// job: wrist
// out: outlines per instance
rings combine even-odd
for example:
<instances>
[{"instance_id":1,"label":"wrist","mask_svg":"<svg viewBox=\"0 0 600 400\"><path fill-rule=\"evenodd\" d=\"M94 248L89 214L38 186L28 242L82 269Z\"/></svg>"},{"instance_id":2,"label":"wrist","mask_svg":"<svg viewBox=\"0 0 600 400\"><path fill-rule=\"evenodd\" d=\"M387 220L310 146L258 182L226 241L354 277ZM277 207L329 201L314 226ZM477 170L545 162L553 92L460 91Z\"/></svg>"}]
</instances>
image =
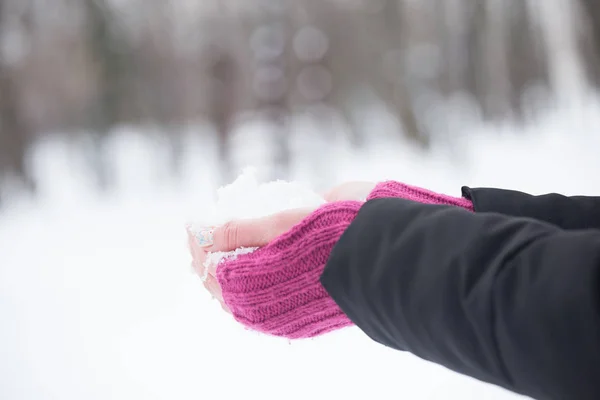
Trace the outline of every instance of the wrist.
<instances>
[{"instance_id":1,"label":"wrist","mask_svg":"<svg viewBox=\"0 0 600 400\"><path fill-rule=\"evenodd\" d=\"M438 193L422 188L395 181L385 181L377 184L373 191L368 195L367 201L379 198L402 198L413 201L426 204L433 204L457 206L473 212L473 204L469 199L462 197L455 197Z\"/></svg>"}]
</instances>

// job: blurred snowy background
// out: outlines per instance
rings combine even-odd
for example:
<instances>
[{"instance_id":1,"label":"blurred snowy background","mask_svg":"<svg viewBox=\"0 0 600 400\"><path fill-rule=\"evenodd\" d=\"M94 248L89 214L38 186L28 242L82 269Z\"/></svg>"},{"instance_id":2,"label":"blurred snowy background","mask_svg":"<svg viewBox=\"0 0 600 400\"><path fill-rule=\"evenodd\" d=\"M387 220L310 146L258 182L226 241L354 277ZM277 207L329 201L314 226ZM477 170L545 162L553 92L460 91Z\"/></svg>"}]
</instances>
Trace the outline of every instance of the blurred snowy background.
<instances>
[{"instance_id":1,"label":"blurred snowy background","mask_svg":"<svg viewBox=\"0 0 600 400\"><path fill-rule=\"evenodd\" d=\"M171 0L1 0L0 5L0 399L332 399L512 399L516 396L374 344L354 328L310 341L290 343L249 333L230 320L205 292L189 266L183 224L208 212L217 187L232 180L245 165L258 166L264 179L302 180L320 191L347 180L393 178L458 196L461 185L506 187L535 193L600 194L600 68L600 7L592 0Z\"/></svg>"}]
</instances>

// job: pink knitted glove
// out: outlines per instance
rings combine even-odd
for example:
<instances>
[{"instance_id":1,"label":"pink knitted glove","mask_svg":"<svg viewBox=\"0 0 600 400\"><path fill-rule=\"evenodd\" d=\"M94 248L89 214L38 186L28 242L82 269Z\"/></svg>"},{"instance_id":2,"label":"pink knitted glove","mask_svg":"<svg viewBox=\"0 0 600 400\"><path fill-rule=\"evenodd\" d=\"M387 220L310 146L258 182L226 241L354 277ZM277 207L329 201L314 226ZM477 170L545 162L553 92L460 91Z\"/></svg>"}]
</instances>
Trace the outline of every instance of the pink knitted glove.
<instances>
[{"instance_id":1,"label":"pink knitted glove","mask_svg":"<svg viewBox=\"0 0 600 400\"><path fill-rule=\"evenodd\" d=\"M437 193L421 188L394 181L386 181L377 184L368 197L366 201L379 198L402 198L426 204L432 204L449 205L461 207L470 211L474 211L472 202L468 199L460 197L454 197Z\"/></svg>"},{"instance_id":2,"label":"pink knitted glove","mask_svg":"<svg viewBox=\"0 0 600 400\"><path fill-rule=\"evenodd\" d=\"M217 278L222 290L223 299L237 321L254 330L273 335L292 339L313 337L352 324L323 288L319 280L329 256L336 242L355 217L362 204L359 202L348 201L325 204L318 209L286 233L280 236L266 246L252 253L238 256L235 260L220 262L217 271Z\"/></svg>"},{"instance_id":3,"label":"pink knitted glove","mask_svg":"<svg viewBox=\"0 0 600 400\"><path fill-rule=\"evenodd\" d=\"M223 261L218 266L217 279L222 291L223 300L237 321L251 329L273 335L293 339L314 337L333 330L352 325L350 321L330 297L320 283L320 278L334 245L356 216L362 204L353 200L326 204L315 211L287 232L253 253L239 255L236 259ZM423 203L453 205L473 210L471 202L466 199L452 197L396 182L389 181L378 184L368 197L368 200L387 197L399 197Z\"/></svg>"}]
</instances>

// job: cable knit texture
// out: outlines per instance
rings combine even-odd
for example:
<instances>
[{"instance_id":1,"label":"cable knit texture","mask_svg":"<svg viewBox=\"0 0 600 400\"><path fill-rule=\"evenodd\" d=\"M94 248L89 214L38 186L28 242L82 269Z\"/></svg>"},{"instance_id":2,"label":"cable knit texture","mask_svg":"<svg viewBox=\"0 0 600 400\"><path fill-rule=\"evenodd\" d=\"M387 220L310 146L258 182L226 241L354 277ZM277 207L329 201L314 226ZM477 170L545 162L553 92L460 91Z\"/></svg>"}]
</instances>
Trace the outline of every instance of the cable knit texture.
<instances>
[{"instance_id":1,"label":"cable knit texture","mask_svg":"<svg viewBox=\"0 0 600 400\"><path fill-rule=\"evenodd\" d=\"M352 324L320 284L320 278L334 245L356 216L362 204L353 200L323 205L291 229L264 247L252 253L240 255L235 259L222 261L217 270L217 278L222 289L223 299L238 322L251 329L271 335L295 339L314 337ZM424 203L453 205L472 210L472 203L467 200L438 194L422 189L391 181L378 184L369 196L368 200L386 197L400 197Z\"/></svg>"}]
</instances>

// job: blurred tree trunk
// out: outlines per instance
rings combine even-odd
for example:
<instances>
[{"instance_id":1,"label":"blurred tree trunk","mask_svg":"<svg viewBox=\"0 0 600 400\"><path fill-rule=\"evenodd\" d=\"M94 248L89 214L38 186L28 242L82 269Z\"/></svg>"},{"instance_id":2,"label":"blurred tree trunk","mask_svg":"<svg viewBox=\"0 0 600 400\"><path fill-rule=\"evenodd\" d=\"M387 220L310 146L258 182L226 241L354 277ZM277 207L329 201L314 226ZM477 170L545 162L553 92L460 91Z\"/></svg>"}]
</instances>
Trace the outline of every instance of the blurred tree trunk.
<instances>
[{"instance_id":1,"label":"blurred tree trunk","mask_svg":"<svg viewBox=\"0 0 600 400\"><path fill-rule=\"evenodd\" d=\"M516 111L521 118L524 105L521 100L524 93L532 83L548 85L548 71L543 41L541 34L535 25L534 18L532 18L531 11L526 2L522 0L516 0L511 2L510 16L511 22L509 33L509 38L508 59L510 64L510 68L512 87L511 101L513 109Z\"/></svg>"},{"instance_id":2,"label":"blurred tree trunk","mask_svg":"<svg viewBox=\"0 0 600 400\"><path fill-rule=\"evenodd\" d=\"M254 88L258 109L269 125L271 139L274 143L273 168L271 172L271 179L289 179L291 164L291 155L288 120L290 112L289 102L290 96L290 87L285 83L293 80L289 73L293 55L290 38L292 33L290 20L292 16L286 13L286 6L281 6L281 0L262 0L261 5L265 8L265 13L258 21L256 28L271 32L271 35L260 35L260 49L273 51L271 55L265 56L254 54L255 59L254 82L259 86ZM277 51L276 44L271 43L272 35L281 35L284 44L282 51ZM278 76L268 71L279 71Z\"/></svg>"},{"instance_id":3,"label":"blurred tree trunk","mask_svg":"<svg viewBox=\"0 0 600 400\"><path fill-rule=\"evenodd\" d=\"M468 15L467 52L467 74L466 89L473 95L477 103L483 106L485 103L485 47L487 19L486 12L485 1L482 0L471 3L467 10ZM486 115L486 110L483 110L483 114Z\"/></svg>"},{"instance_id":4,"label":"blurred tree trunk","mask_svg":"<svg viewBox=\"0 0 600 400\"><path fill-rule=\"evenodd\" d=\"M97 74L97 91L95 100L91 111L92 149L91 159L92 167L97 175L98 183L102 189L107 189L109 182L108 166L105 160L104 143L107 136L115 125L120 121L123 105L126 101L127 74L129 65L124 47L127 40L118 28L118 21L105 0L85 0L81 3L85 9L87 17L86 33L89 47Z\"/></svg>"},{"instance_id":5,"label":"blurred tree trunk","mask_svg":"<svg viewBox=\"0 0 600 400\"><path fill-rule=\"evenodd\" d=\"M512 3L508 0L486 0L486 43L484 52L485 62L485 103L484 107L487 111L488 117L495 120L504 120L511 117L511 106L510 101L512 88L511 75L509 71L509 60L507 59L509 44L510 32L509 17L509 8Z\"/></svg>"},{"instance_id":6,"label":"blurred tree trunk","mask_svg":"<svg viewBox=\"0 0 600 400\"><path fill-rule=\"evenodd\" d=\"M501 0L483 0L472 3L469 11L470 21L467 37L468 43L469 76L468 85L469 90L475 97L482 110L483 115L485 119L491 119L504 118L510 115L509 93L510 85L507 58L506 9L507 5Z\"/></svg>"},{"instance_id":7,"label":"blurred tree trunk","mask_svg":"<svg viewBox=\"0 0 600 400\"><path fill-rule=\"evenodd\" d=\"M436 13L436 22L435 27L437 31L437 38L440 48L440 53L442 56L440 62L439 90L445 97L451 95L464 89L465 81L465 65L464 58L467 54L466 47L464 42L467 29L467 21L469 21L465 14L466 5L464 0L446 0L435 3Z\"/></svg>"},{"instance_id":8,"label":"blurred tree trunk","mask_svg":"<svg viewBox=\"0 0 600 400\"><path fill-rule=\"evenodd\" d=\"M237 77L235 61L231 55L219 47L214 47L208 54L211 61L208 74L210 82L208 93L209 99L209 115L217 133L218 160L221 177L220 176L221 184L230 182L233 178L233 162L231 154L231 136L232 122L235 110L235 94L236 96L235 84Z\"/></svg>"},{"instance_id":9,"label":"blurred tree trunk","mask_svg":"<svg viewBox=\"0 0 600 400\"><path fill-rule=\"evenodd\" d=\"M27 170L25 159L27 148L32 137L32 133L22 117L19 101L19 97L17 83L12 76L10 67L0 52L0 178L7 172L26 184L26 188L32 190L36 189L34 183ZM7 6L6 2L0 2L0 44L5 40L6 29L6 12Z\"/></svg>"},{"instance_id":10,"label":"blurred tree trunk","mask_svg":"<svg viewBox=\"0 0 600 400\"><path fill-rule=\"evenodd\" d=\"M388 99L392 106L392 111L397 115L402 126L406 138L417 144L425 147L429 145L429 134L419 125L417 116L414 111L412 94L408 89L405 78L406 78L405 69L406 62L401 62L400 75L396 85L391 86L387 85L387 91L392 90ZM397 43L399 44L400 54L402 54L402 61L406 61L406 54L410 45L410 6L400 1L397 0L393 1L386 1L382 9L383 19L383 38L388 46ZM380 86L379 91L383 92L386 88ZM381 81L380 77L376 77L377 81Z\"/></svg>"},{"instance_id":11,"label":"blurred tree trunk","mask_svg":"<svg viewBox=\"0 0 600 400\"><path fill-rule=\"evenodd\" d=\"M591 81L596 87L600 86L600 3L596 0L580 0L580 9L584 25L579 43L583 58L587 67L587 74Z\"/></svg>"},{"instance_id":12,"label":"blurred tree trunk","mask_svg":"<svg viewBox=\"0 0 600 400\"><path fill-rule=\"evenodd\" d=\"M588 15L592 29L592 33L595 39L596 46L600 46L600 5L597 0L580 0L583 7L584 12Z\"/></svg>"},{"instance_id":13,"label":"blurred tree trunk","mask_svg":"<svg viewBox=\"0 0 600 400\"><path fill-rule=\"evenodd\" d=\"M124 60L123 79L140 81L138 87L143 87L143 96L136 101L146 106L146 119L159 128L161 138L168 144L169 172L175 174L180 173L181 161L184 150L183 127L186 121L186 105L184 99L187 88L183 85L194 85L190 76L186 76L184 67L187 60L185 56L177 51L178 44L176 34L178 22L173 3L162 0L144 0L144 14L148 22L143 34L144 38L142 49L137 49L138 56L133 60ZM135 67L135 76L125 75ZM120 93L121 98L127 93Z\"/></svg>"}]
</instances>

